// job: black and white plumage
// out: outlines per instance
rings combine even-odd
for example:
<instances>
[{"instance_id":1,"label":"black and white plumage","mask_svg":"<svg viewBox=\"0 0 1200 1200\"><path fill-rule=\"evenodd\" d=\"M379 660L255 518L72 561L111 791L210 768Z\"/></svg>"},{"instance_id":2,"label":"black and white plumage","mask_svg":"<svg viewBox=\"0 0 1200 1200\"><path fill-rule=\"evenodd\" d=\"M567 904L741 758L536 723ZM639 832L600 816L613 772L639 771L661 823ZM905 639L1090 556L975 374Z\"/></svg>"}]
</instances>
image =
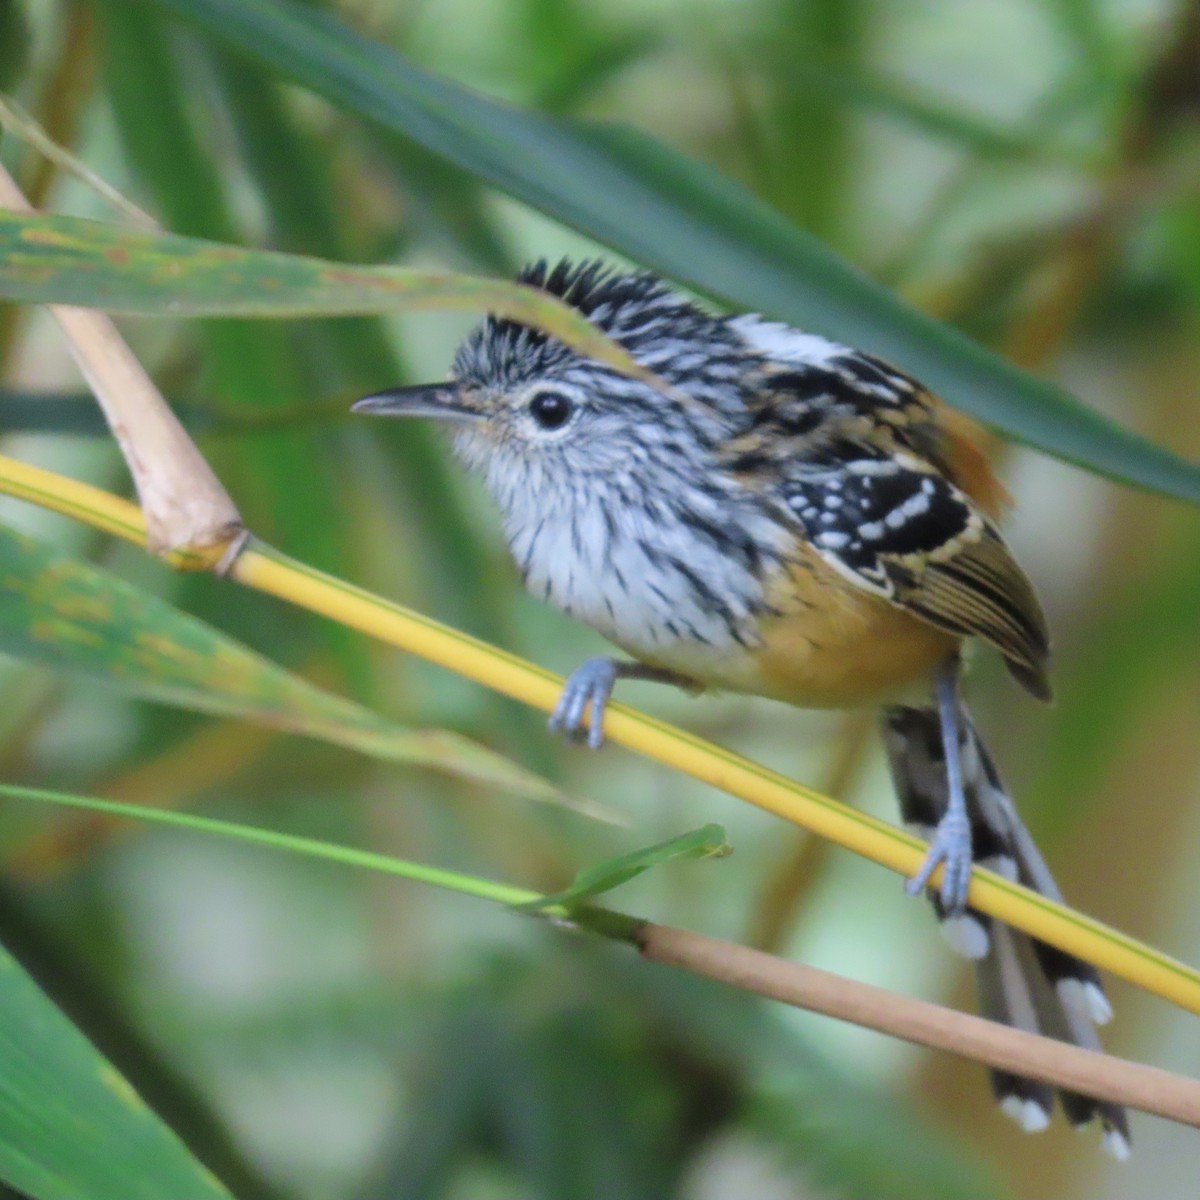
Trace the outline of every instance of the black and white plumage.
<instances>
[{"instance_id":1,"label":"black and white plumage","mask_svg":"<svg viewBox=\"0 0 1200 1200\"><path fill-rule=\"evenodd\" d=\"M500 511L512 555L529 590L607 636L636 660L590 659L568 679L551 727L600 745L606 703L618 678L631 675L764 695L809 708L894 704L907 687L933 688L940 711L893 709L887 724L890 753L907 728L918 740L892 763L907 814L933 836L929 856L910 886L922 887L937 864L946 863L940 894L944 926L977 950L985 1008L1000 1019L1026 1022L1029 1004L1046 1033L1094 1046L1095 1032L1080 1012L1102 1015L1103 993L1091 968L964 912L973 837L980 857L1013 862L1023 881L1057 898L1057 890L998 782L956 692L961 643L974 638L998 649L1013 675L1036 697L1048 698L1049 639L1033 588L1007 548L996 524L1004 493L968 433L917 381L871 355L754 315L712 315L647 272L617 273L598 263L535 263L519 277L569 303L671 387L665 392L583 357L552 337L508 319L489 317L463 340L447 384L382 393L359 403L363 411L447 418L461 461L481 475ZM1072 1120L1099 1114L1114 1154L1128 1146L1123 1113L1092 1100L1063 1098ZM1001 1099L1031 1129L1048 1109L1045 1088L1009 1079Z\"/></svg>"},{"instance_id":2,"label":"black and white plumage","mask_svg":"<svg viewBox=\"0 0 1200 1200\"><path fill-rule=\"evenodd\" d=\"M1092 1049L1101 1049L1095 1027L1109 1022L1112 1012L1097 971L1088 963L973 910L948 915L935 892L929 895L949 945L975 963L981 1009L992 1020ZM1034 841L1019 816L966 710L960 716L962 764L977 863L1061 903L1062 896ZM891 773L905 823L918 835L928 837L946 808L945 772L939 718L932 709L894 706L883 712L883 734ZM1043 1083L992 1069L992 1087L1003 1111L1029 1132L1047 1127L1054 1108L1054 1090ZM1130 1141L1127 1117L1122 1106L1064 1091L1059 1097L1066 1117L1076 1127L1100 1121L1105 1149L1120 1161L1128 1157Z\"/></svg>"}]
</instances>

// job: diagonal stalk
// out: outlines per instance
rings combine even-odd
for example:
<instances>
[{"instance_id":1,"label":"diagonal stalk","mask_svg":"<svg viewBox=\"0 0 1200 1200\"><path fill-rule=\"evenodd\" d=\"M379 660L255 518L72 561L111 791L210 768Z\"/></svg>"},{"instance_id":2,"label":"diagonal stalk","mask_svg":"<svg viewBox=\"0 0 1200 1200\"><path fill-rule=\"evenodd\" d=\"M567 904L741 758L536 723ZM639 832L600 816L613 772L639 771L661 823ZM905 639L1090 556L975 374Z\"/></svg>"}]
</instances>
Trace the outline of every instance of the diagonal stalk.
<instances>
[{"instance_id":1,"label":"diagonal stalk","mask_svg":"<svg viewBox=\"0 0 1200 1200\"><path fill-rule=\"evenodd\" d=\"M255 540L228 567L232 578L417 655L545 712L552 710L562 686L561 678L484 642L291 559ZM788 820L907 877L924 861L925 843L884 822L853 809L725 749L615 702L607 711L604 731L609 739ZM1195 1013L1200 1015L1200 972L1098 921L977 866L973 870L968 900L972 907ZM0 491L59 512L144 547L146 522L135 505L102 490L0 455ZM196 569L198 555L185 549L166 557L174 565ZM940 867L931 882L939 883Z\"/></svg>"}]
</instances>

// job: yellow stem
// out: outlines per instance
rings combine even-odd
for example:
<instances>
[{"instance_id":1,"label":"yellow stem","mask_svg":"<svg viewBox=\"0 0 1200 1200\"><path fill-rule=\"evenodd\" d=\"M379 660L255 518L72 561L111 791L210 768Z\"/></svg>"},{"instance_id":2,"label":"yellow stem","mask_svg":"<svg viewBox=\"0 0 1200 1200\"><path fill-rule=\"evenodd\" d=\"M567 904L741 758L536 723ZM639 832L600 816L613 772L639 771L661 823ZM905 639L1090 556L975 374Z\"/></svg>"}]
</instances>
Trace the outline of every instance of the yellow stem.
<instances>
[{"instance_id":1,"label":"yellow stem","mask_svg":"<svg viewBox=\"0 0 1200 1200\"><path fill-rule=\"evenodd\" d=\"M281 598L419 656L534 707L549 711L557 699L563 680L522 659L300 563L263 544L251 540L228 572L244 585ZM922 862L925 846L920 840L722 748L614 702L609 708L604 728L607 738L755 805L908 877ZM973 907L1200 1015L1200 972L1098 922L977 866L973 872L968 901ZM137 506L91 486L0 456L0 491L62 513L144 546L145 526ZM175 565L196 569L196 556L175 555Z\"/></svg>"}]
</instances>

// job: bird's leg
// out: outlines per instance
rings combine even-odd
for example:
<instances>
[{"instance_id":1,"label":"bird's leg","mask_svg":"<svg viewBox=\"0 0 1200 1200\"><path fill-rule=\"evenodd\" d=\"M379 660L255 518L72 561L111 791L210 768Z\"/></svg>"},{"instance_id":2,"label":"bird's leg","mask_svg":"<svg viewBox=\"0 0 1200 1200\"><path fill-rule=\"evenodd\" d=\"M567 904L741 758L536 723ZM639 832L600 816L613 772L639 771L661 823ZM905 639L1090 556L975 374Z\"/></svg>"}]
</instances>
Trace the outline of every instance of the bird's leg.
<instances>
[{"instance_id":1,"label":"bird's leg","mask_svg":"<svg viewBox=\"0 0 1200 1200\"><path fill-rule=\"evenodd\" d=\"M906 885L909 894L917 894L924 888L936 867L943 862L945 868L940 891L941 903L948 915L960 915L965 907L973 860L972 835L967 811L960 757L960 732L958 687L959 659L955 654L937 671L935 689L945 764L947 796L946 810L939 821L927 855L918 872Z\"/></svg>"},{"instance_id":2,"label":"bird's leg","mask_svg":"<svg viewBox=\"0 0 1200 1200\"><path fill-rule=\"evenodd\" d=\"M548 723L550 730L563 733L571 741L586 738L589 748L599 749L603 742L603 723L606 708L618 679L629 678L667 683L695 690L695 682L675 672L645 664L598 657L587 660L569 676ZM584 713L590 703L590 721L585 724Z\"/></svg>"}]
</instances>

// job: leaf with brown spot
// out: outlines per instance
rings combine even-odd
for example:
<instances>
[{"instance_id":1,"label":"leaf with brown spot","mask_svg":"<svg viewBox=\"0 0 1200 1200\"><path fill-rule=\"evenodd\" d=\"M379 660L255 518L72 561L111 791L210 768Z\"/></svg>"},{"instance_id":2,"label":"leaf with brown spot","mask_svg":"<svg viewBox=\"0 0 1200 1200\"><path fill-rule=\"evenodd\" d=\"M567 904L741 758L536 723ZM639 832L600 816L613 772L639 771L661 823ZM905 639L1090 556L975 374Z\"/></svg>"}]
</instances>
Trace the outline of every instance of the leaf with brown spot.
<instances>
[{"instance_id":1,"label":"leaf with brown spot","mask_svg":"<svg viewBox=\"0 0 1200 1200\"><path fill-rule=\"evenodd\" d=\"M509 282L461 274L387 266L357 266L297 255L246 248L79 218L0 211L0 298L19 302L63 304L132 315L184 317L293 317L370 315L408 308L476 310L499 314L544 330L581 352L625 374L650 380L655 378L569 306L539 289Z\"/></svg>"},{"instance_id":2,"label":"leaf with brown spot","mask_svg":"<svg viewBox=\"0 0 1200 1200\"><path fill-rule=\"evenodd\" d=\"M0 525L0 651L106 681L138 697L209 714L238 718L335 743L384 760L409 763L526 796L581 807L560 794L551 784L491 750L451 731L407 729L357 704L318 688L204 623L116 577L34 539Z\"/></svg>"}]
</instances>

